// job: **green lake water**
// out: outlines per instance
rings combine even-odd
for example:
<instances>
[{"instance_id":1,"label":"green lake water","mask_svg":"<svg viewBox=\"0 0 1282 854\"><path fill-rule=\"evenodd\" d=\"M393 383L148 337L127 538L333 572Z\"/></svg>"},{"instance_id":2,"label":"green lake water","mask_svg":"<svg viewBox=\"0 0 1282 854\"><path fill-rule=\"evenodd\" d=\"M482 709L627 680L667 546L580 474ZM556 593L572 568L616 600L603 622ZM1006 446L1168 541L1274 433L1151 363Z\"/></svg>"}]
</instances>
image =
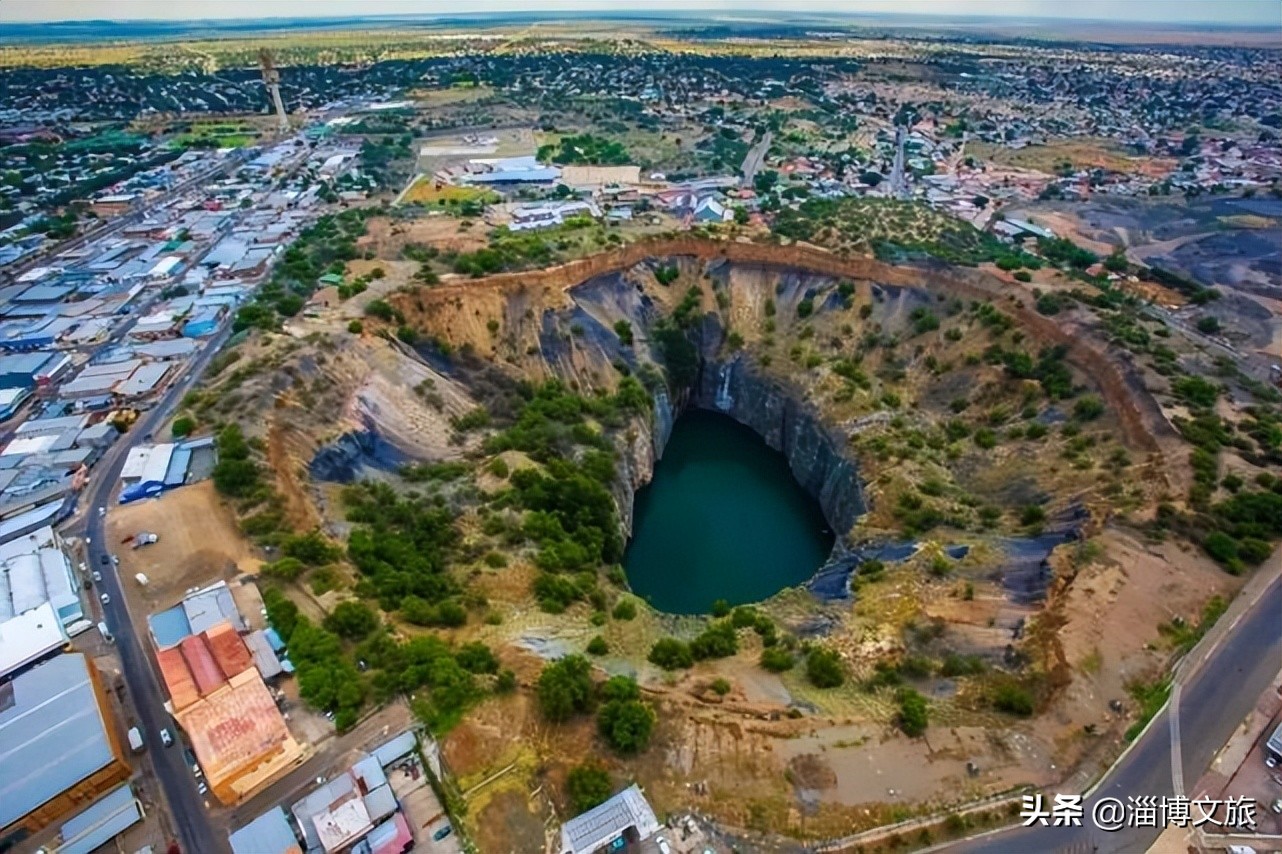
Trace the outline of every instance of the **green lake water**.
<instances>
[{"instance_id":1,"label":"green lake water","mask_svg":"<svg viewBox=\"0 0 1282 854\"><path fill-rule=\"evenodd\" d=\"M658 609L670 613L705 613L718 598L733 605L759 601L810 578L827 557L834 541L819 506L793 478L783 455L769 448L759 436L727 416L697 409L679 417L652 479L636 496L633 533L623 560L631 588Z\"/></svg>"}]
</instances>

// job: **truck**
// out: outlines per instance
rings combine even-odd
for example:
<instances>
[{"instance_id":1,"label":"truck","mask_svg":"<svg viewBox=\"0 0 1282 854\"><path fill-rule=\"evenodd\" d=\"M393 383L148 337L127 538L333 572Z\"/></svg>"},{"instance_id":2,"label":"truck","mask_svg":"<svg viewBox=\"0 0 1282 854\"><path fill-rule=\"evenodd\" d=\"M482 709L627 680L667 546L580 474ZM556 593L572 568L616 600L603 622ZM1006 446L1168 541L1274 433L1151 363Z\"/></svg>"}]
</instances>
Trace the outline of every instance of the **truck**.
<instances>
[{"instance_id":1,"label":"truck","mask_svg":"<svg viewBox=\"0 0 1282 854\"><path fill-rule=\"evenodd\" d=\"M109 630L105 622L106 621L98 621L97 626L98 630L103 639L107 643L114 643L114 637Z\"/></svg>"},{"instance_id":2,"label":"truck","mask_svg":"<svg viewBox=\"0 0 1282 854\"><path fill-rule=\"evenodd\" d=\"M158 534L147 532L139 532L133 539L133 543L132 547L135 549L158 542Z\"/></svg>"},{"instance_id":3,"label":"truck","mask_svg":"<svg viewBox=\"0 0 1282 854\"><path fill-rule=\"evenodd\" d=\"M127 735L128 741L131 749L134 753L138 753L143 750L144 744L140 729L136 726L129 728Z\"/></svg>"}]
</instances>

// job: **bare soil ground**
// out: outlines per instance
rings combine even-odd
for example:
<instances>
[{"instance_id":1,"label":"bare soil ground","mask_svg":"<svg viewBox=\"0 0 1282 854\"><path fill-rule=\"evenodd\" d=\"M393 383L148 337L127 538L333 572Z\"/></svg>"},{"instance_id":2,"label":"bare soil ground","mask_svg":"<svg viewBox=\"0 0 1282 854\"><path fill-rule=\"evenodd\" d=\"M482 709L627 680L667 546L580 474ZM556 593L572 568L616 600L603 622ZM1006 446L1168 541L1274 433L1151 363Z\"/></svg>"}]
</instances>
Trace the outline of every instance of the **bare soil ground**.
<instances>
[{"instance_id":1,"label":"bare soil ground","mask_svg":"<svg viewBox=\"0 0 1282 854\"><path fill-rule=\"evenodd\" d=\"M373 250L380 259L397 259L405 245L420 244L436 246L442 251L470 252L488 245L484 225L476 225L469 229L461 228L462 220L442 214L423 217L408 221L395 221L379 217L371 218L367 223L367 233L356 242L360 250Z\"/></svg>"},{"instance_id":2,"label":"bare soil ground","mask_svg":"<svg viewBox=\"0 0 1282 854\"><path fill-rule=\"evenodd\" d=\"M220 500L210 480L165 492L160 498L109 508L106 530L114 550L120 559L120 571L126 591L149 612L171 606L181 599L187 589L255 572L262 562L241 535L231 512ZM135 550L121 541L141 531L159 534L158 543ZM144 589L133 581L135 573L144 573L150 582Z\"/></svg>"}]
</instances>

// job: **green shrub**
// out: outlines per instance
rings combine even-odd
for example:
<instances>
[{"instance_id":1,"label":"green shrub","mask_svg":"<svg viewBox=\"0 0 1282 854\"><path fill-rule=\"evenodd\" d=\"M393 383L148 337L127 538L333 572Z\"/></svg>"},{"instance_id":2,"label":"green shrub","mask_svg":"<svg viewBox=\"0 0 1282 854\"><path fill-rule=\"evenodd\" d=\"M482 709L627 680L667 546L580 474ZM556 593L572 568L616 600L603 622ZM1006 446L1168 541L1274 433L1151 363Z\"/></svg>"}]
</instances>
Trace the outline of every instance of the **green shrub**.
<instances>
[{"instance_id":1,"label":"green shrub","mask_svg":"<svg viewBox=\"0 0 1282 854\"><path fill-rule=\"evenodd\" d=\"M378 616L367 606L357 601L347 600L337 604L332 612L325 617L324 624L325 628L339 636L351 640L359 640L369 635L379 624Z\"/></svg>"},{"instance_id":2,"label":"green shrub","mask_svg":"<svg viewBox=\"0 0 1282 854\"><path fill-rule=\"evenodd\" d=\"M635 681L627 677L616 676L611 678L603 688L602 696L604 701L597 715L598 729L602 736L613 749L622 754L633 754L643 751L648 745L656 719L655 713L647 704L640 700ZM631 690L625 690L623 683L630 683Z\"/></svg>"},{"instance_id":3,"label":"green shrub","mask_svg":"<svg viewBox=\"0 0 1282 854\"><path fill-rule=\"evenodd\" d=\"M595 635L589 642L586 647L587 653L596 656L601 656L606 655L609 651L608 645L604 638L600 635Z\"/></svg>"},{"instance_id":4,"label":"green shrub","mask_svg":"<svg viewBox=\"0 0 1282 854\"><path fill-rule=\"evenodd\" d=\"M818 688L833 688L841 686L845 680L844 667L839 656L835 651L822 647L816 647L810 651L806 659L806 675L810 682Z\"/></svg>"},{"instance_id":5,"label":"green shrub","mask_svg":"<svg viewBox=\"0 0 1282 854\"><path fill-rule=\"evenodd\" d=\"M564 722L575 714L589 711L592 699L591 666L586 658L578 655L570 655L544 667L537 684L537 694L540 708L545 718L553 722Z\"/></svg>"},{"instance_id":6,"label":"green shrub","mask_svg":"<svg viewBox=\"0 0 1282 854\"><path fill-rule=\"evenodd\" d=\"M697 660L728 657L737 653L738 648L736 632L731 622L723 619L711 624L690 643L690 651L693 657Z\"/></svg>"},{"instance_id":7,"label":"green shrub","mask_svg":"<svg viewBox=\"0 0 1282 854\"><path fill-rule=\"evenodd\" d=\"M1033 714L1035 707L1033 698L1029 691L1014 682L1007 681L1000 684L994 689L991 702L994 708L1008 714L1021 717L1028 717Z\"/></svg>"},{"instance_id":8,"label":"green shrub","mask_svg":"<svg viewBox=\"0 0 1282 854\"><path fill-rule=\"evenodd\" d=\"M694 658L689 645L675 638L665 637L655 642L648 655L648 661L666 670L689 668L693 665Z\"/></svg>"},{"instance_id":9,"label":"green shrub","mask_svg":"<svg viewBox=\"0 0 1282 854\"><path fill-rule=\"evenodd\" d=\"M188 415L184 415L175 419L171 426L171 433L176 438L182 438L188 436L195 430L196 422L194 418Z\"/></svg>"},{"instance_id":10,"label":"green shrub","mask_svg":"<svg viewBox=\"0 0 1282 854\"><path fill-rule=\"evenodd\" d=\"M637 608L634 600L630 598L622 598L615 605L612 613L613 619L624 621L629 621L635 618L637 614Z\"/></svg>"},{"instance_id":11,"label":"green shrub","mask_svg":"<svg viewBox=\"0 0 1282 854\"><path fill-rule=\"evenodd\" d=\"M762 650L759 664L763 669L775 673L784 672L793 668L795 663L792 653L780 646L771 646Z\"/></svg>"},{"instance_id":12,"label":"green shrub","mask_svg":"<svg viewBox=\"0 0 1282 854\"><path fill-rule=\"evenodd\" d=\"M609 773L605 768L595 761L588 761L573 768L566 777L567 794L575 814L585 812L609 799L612 793L612 785Z\"/></svg>"},{"instance_id":13,"label":"green shrub","mask_svg":"<svg viewBox=\"0 0 1282 854\"><path fill-rule=\"evenodd\" d=\"M905 734L911 737L917 737L924 733L928 725L928 709L926 699L918 692L911 688L901 688L897 695L899 709L897 719L898 726Z\"/></svg>"},{"instance_id":14,"label":"green shrub","mask_svg":"<svg viewBox=\"0 0 1282 854\"><path fill-rule=\"evenodd\" d=\"M1089 421L1099 417L1104 412L1105 408L1104 402L1097 395L1087 395L1080 398L1075 402L1073 412L1075 418L1082 421Z\"/></svg>"}]
</instances>

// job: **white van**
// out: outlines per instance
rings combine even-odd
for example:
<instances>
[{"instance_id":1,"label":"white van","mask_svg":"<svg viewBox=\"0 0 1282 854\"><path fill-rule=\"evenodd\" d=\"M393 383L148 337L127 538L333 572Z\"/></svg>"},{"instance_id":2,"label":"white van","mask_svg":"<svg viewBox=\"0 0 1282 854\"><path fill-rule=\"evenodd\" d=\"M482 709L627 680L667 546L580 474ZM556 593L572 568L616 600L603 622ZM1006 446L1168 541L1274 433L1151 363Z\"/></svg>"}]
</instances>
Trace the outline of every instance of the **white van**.
<instances>
[{"instance_id":1,"label":"white van","mask_svg":"<svg viewBox=\"0 0 1282 854\"><path fill-rule=\"evenodd\" d=\"M114 643L114 636L112 635L104 621L97 622L97 627L104 641L108 643Z\"/></svg>"}]
</instances>

